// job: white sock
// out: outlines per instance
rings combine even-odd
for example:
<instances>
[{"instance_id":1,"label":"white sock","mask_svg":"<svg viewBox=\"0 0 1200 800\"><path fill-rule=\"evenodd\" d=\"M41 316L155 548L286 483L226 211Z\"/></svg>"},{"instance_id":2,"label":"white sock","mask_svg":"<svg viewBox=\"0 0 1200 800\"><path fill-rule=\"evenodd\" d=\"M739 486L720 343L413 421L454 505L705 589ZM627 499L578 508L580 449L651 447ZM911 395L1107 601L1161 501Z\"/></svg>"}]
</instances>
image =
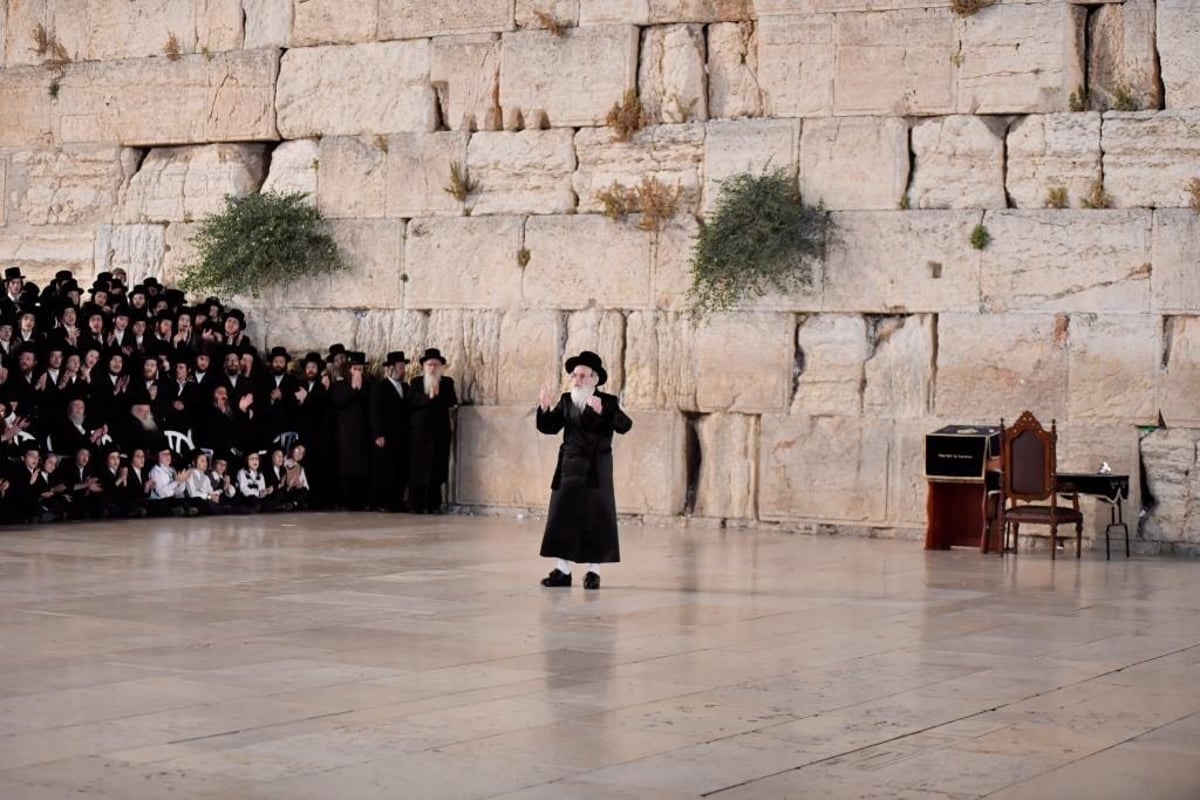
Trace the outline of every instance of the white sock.
<instances>
[{"instance_id":1,"label":"white sock","mask_svg":"<svg viewBox=\"0 0 1200 800\"><path fill-rule=\"evenodd\" d=\"M590 563L587 567L587 571L595 574L599 576L599 565L596 563Z\"/></svg>"},{"instance_id":2,"label":"white sock","mask_svg":"<svg viewBox=\"0 0 1200 800\"><path fill-rule=\"evenodd\" d=\"M563 559L559 558L557 562L556 568L561 572L567 574L571 574L571 563Z\"/></svg>"}]
</instances>

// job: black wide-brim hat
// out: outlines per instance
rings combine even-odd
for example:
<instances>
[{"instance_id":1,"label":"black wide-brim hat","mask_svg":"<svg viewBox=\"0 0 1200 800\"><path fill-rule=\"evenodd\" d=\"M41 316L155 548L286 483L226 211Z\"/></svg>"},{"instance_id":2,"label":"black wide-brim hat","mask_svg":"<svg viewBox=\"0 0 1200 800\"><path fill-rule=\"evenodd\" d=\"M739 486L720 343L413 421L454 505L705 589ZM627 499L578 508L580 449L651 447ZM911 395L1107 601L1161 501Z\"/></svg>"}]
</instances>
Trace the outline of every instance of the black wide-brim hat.
<instances>
[{"instance_id":1,"label":"black wide-brim hat","mask_svg":"<svg viewBox=\"0 0 1200 800\"><path fill-rule=\"evenodd\" d=\"M285 359L285 361L289 362L293 359L285 347L281 346L276 346L271 349L267 360L272 361L277 357L281 357Z\"/></svg>"},{"instance_id":2,"label":"black wide-brim hat","mask_svg":"<svg viewBox=\"0 0 1200 800\"><path fill-rule=\"evenodd\" d=\"M574 370L576 366L582 365L590 368L597 374L598 378L597 386L603 385L607 380L607 373L603 366L600 356L594 352L584 350L577 355L567 359L565 363L565 371L569 374Z\"/></svg>"},{"instance_id":3,"label":"black wide-brim hat","mask_svg":"<svg viewBox=\"0 0 1200 800\"><path fill-rule=\"evenodd\" d=\"M426 361L433 360L438 360L443 366L448 363L437 348L428 348L418 361L422 366Z\"/></svg>"},{"instance_id":4,"label":"black wide-brim hat","mask_svg":"<svg viewBox=\"0 0 1200 800\"><path fill-rule=\"evenodd\" d=\"M344 345L340 343L336 343L329 346L328 354L324 360L328 363L332 363L337 355L345 355L347 351Z\"/></svg>"},{"instance_id":5,"label":"black wide-brim hat","mask_svg":"<svg viewBox=\"0 0 1200 800\"><path fill-rule=\"evenodd\" d=\"M387 354L385 361L385 366L391 366L398 363L408 364L409 362L404 352L402 351L392 351Z\"/></svg>"},{"instance_id":6,"label":"black wide-brim hat","mask_svg":"<svg viewBox=\"0 0 1200 800\"><path fill-rule=\"evenodd\" d=\"M366 365L366 356L364 352L360 351L352 351L347 353L347 360L350 365Z\"/></svg>"},{"instance_id":7,"label":"black wide-brim hat","mask_svg":"<svg viewBox=\"0 0 1200 800\"><path fill-rule=\"evenodd\" d=\"M324 364L324 360L318 352L314 351L307 352L302 360L302 364L314 363L320 366Z\"/></svg>"},{"instance_id":8,"label":"black wide-brim hat","mask_svg":"<svg viewBox=\"0 0 1200 800\"><path fill-rule=\"evenodd\" d=\"M15 266L6 268L4 278L5 281L16 279L25 279L25 276L21 272L20 267Z\"/></svg>"}]
</instances>

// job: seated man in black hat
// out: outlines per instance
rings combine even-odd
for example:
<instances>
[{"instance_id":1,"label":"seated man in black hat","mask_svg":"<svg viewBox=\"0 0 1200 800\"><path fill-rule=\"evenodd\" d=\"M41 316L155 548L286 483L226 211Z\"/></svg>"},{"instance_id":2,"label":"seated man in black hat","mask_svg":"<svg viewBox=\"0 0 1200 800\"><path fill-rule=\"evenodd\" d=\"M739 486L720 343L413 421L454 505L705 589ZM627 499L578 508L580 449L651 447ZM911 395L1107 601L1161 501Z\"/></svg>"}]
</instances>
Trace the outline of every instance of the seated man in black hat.
<instances>
[{"instance_id":1,"label":"seated man in black hat","mask_svg":"<svg viewBox=\"0 0 1200 800\"><path fill-rule=\"evenodd\" d=\"M66 486L69 503L68 517L75 520L90 519L101 519L107 516L104 488L92 462L92 450L90 446L81 446L73 453L67 453L52 479L52 483L60 483Z\"/></svg>"},{"instance_id":2,"label":"seated man in black hat","mask_svg":"<svg viewBox=\"0 0 1200 800\"><path fill-rule=\"evenodd\" d=\"M451 411L458 406L454 380L443 374L447 362L438 349L429 347L420 359L422 374L412 380L409 387L410 439L409 506L413 513L442 513L443 488L448 479L449 461L452 439Z\"/></svg>"},{"instance_id":3,"label":"seated man in black hat","mask_svg":"<svg viewBox=\"0 0 1200 800\"><path fill-rule=\"evenodd\" d=\"M548 587L564 587L572 585L571 562L588 564L583 584L585 589L598 589L600 585L599 563L620 561L616 508L613 484L612 441L613 433L624 434L632 428L632 420L620 409L617 397L596 390L606 382L607 374L598 355L589 350L566 360L565 368L570 378L570 391L555 399L550 388L544 385L540 391L536 420L538 432L550 435L564 432L551 485L552 492L540 555L557 559L556 566L541 583Z\"/></svg>"},{"instance_id":4,"label":"seated man in black hat","mask_svg":"<svg viewBox=\"0 0 1200 800\"><path fill-rule=\"evenodd\" d=\"M384 378L373 385L369 400L369 417L371 444L372 482L372 508L381 511L403 511L408 469L408 445L409 425L407 400L409 391L405 381L408 360L402 350L387 353Z\"/></svg>"}]
</instances>

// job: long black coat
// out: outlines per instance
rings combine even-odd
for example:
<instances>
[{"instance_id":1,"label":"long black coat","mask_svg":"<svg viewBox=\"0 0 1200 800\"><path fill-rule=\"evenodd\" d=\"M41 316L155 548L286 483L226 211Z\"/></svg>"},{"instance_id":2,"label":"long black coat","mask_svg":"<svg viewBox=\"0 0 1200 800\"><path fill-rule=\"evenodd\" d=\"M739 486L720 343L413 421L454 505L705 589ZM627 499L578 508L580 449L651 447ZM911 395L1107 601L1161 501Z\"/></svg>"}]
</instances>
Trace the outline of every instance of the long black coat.
<instances>
[{"instance_id":1,"label":"long black coat","mask_svg":"<svg viewBox=\"0 0 1200 800\"><path fill-rule=\"evenodd\" d=\"M374 383L369 400L370 449L372 454L372 485L374 505L395 508L402 506L408 474L408 454L409 420L407 399L410 393L409 386L402 384L404 395L400 394L392 382L386 378ZM375 441L383 437L384 447L378 447Z\"/></svg>"},{"instance_id":2,"label":"long black coat","mask_svg":"<svg viewBox=\"0 0 1200 800\"><path fill-rule=\"evenodd\" d=\"M353 389L348 379L334 382L330 388L331 403L335 418L336 440L336 463L339 489L338 500L343 507L356 511L366 505L369 493L368 409L369 383L365 382L361 389Z\"/></svg>"},{"instance_id":3,"label":"long black coat","mask_svg":"<svg viewBox=\"0 0 1200 800\"><path fill-rule=\"evenodd\" d=\"M540 433L552 435L564 432L552 484L548 516L540 553L543 557L553 557L581 563L615 562L620 560L616 507L613 483L612 438L614 433L624 434L632 428L632 420L620 409L617 397L596 391L603 410L598 414L586 406L581 413L572 403L570 394L563 394L557 405L548 411L538 408L536 423Z\"/></svg>"},{"instance_id":4,"label":"long black coat","mask_svg":"<svg viewBox=\"0 0 1200 800\"><path fill-rule=\"evenodd\" d=\"M440 380L438 396L430 399L425 393L422 376L418 376L409 383L410 453L410 484L418 486L439 486L448 480L451 436L450 410L458 405L454 382L451 378L443 376Z\"/></svg>"}]
</instances>

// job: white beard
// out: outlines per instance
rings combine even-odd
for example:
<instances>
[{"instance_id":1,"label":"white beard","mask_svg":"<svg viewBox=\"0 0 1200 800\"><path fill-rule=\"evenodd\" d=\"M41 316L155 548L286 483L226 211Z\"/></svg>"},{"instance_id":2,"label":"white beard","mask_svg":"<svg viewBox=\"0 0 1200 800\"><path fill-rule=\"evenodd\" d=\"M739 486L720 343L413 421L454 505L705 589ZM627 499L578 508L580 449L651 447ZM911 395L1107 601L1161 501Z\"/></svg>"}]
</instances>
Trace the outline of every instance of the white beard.
<instances>
[{"instance_id":1,"label":"white beard","mask_svg":"<svg viewBox=\"0 0 1200 800\"><path fill-rule=\"evenodd\" d=\"M594 393L594 387L572 387L570 391L571 399L576 409L582 412L587 405L587 401Z\"/></svg>"},{"instance_id":2,"label":"white beard","mask_svg":"<svg viewBox=\"0 0 1200 800\"><path fill-rule=\"evenodd\" d=\"M144 419L137 419L145 431L157 432L158 428L156 420L151 416Z\"/></svg>"},{"instance_id":3,"label":"white beard","mask_svg":"<svg viewBox=\"0 0 1200 800\"><path fill-rule=\"evenodd\" d=\"M425 374L423 377L423 385L425 393L429 398L433 398L437 396L440 388L440 376L436 376Z\"/></svg>"}]
</instances>

